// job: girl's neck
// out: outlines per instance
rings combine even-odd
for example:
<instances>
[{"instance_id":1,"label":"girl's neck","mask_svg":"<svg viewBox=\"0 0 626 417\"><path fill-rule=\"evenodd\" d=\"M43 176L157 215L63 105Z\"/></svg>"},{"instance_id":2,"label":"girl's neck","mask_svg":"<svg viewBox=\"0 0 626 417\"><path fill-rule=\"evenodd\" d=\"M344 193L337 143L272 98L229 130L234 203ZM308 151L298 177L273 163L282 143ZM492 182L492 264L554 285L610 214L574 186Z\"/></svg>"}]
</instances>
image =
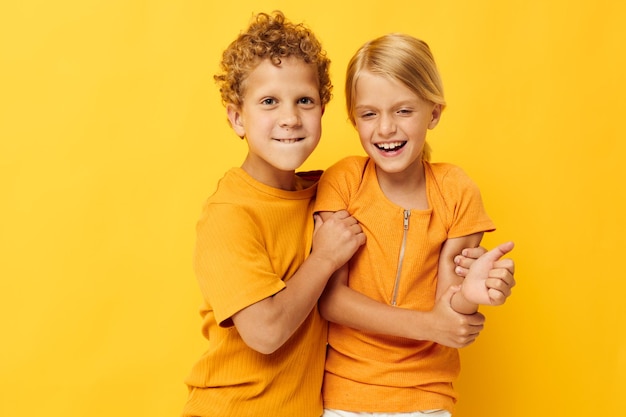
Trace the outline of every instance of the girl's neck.
<instances>
[{"instance_id":1,"label":"girl's neck","mask_svg":"<svg viewBox=\"0 0 626 417\"><path fill-rule=\"evenodd\" d=\"M393 203L406 209L414 209L423 210L428 209L428 205L425 182L424 166L421 160L415 164L401 172L393 173L384 172L377 165L376 170L379 186L386 197Z\"/></svg>"}]
</instances>

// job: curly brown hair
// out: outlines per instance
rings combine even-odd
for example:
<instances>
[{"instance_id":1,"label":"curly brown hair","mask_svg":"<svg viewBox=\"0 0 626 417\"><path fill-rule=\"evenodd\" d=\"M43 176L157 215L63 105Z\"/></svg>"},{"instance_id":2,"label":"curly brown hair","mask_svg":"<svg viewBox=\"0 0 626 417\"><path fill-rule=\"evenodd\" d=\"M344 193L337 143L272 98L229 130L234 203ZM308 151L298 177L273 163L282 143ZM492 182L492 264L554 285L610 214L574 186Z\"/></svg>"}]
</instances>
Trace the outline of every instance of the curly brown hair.
<instances>
[{"instance_id":1,"label":"curly brown hair","mask_svg":"<svg viewBox=\"0 0 626 417\"><path fill-rule=\"evenodd\" d=\"M255 16L246 31L238 36L223 53L221 64L221 72L213 77L220 88L221 97L224 104L234 104L238 106L242 104L244 96L244 82L247 77L263 59L269 58L274 65L280 65L281 59L292 56L302 59L307 63L316 65L319 81L319 91L322 105L327 104L331 98L332 84L330 80L329 69L330 61L317 38L303 23L295 24L288 21L282 12L274 11L272 15L260 13Z\"/></svg>"}]
</instances>

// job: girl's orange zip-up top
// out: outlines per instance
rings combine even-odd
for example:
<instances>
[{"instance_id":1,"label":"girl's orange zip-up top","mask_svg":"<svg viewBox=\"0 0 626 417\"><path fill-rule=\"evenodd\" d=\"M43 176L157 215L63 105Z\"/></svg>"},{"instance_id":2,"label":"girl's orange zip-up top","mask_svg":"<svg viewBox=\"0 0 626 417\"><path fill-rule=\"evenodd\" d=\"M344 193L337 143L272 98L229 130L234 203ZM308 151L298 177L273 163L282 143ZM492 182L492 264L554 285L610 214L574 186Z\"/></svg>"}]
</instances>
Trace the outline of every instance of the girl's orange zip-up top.
<instances>
[{"instance_id":1,"label":"girl's orange zip-up top","mask_svg":"<svg viewBox=\"0 0 626 417\"><path fill-rule=\"evenodd\" d=\"M485 211L478 187L459 167L445 163L424 163L427 195L429 206L428 210L408 210L394 204L386 198L378 184L374 162L367 157L356 156L343 159L325 172L319 184L315 211L335 211L346 209L358 220L367 237L367 242L349 262L349 286L375 300L404 308L425 311L431 310L435 302L437 271L440 251L446 239L495 230L494 225ZM323 395L325 408L355 411L386 412L403 412L434 409L454 410L456 394L452 384L460 372L458 351L429 341L420 341L363 332L333 323L329 323L329 346L325 369Z\"/></svg>"}]
</instances>

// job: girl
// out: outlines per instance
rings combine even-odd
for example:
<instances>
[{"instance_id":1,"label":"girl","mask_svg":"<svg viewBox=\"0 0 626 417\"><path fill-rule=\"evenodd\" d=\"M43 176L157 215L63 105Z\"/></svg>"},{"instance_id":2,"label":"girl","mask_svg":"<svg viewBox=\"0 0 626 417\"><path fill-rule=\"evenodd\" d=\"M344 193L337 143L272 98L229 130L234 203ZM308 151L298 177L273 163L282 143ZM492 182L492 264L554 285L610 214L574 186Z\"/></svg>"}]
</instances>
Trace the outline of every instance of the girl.
<instances>
[{"instance_id":1,"label":"girl","mask_svg":"<svg viewBox=\"0 0 626 417\"><path fill-rule=\"evenodd\" d=\"M347 71L346 92L348 115L356 128L368 157L348 157L327 170L320 182L315 210L326 216L345 209L357 219L368 240L330 282L320 304L321 314L331 322L323 390L325 416L351 416L364 412L380 416L384 413L401 413L404 417L425 414L448 416L453 412L456 396L452 384L461 369L457 349L473 342L482 328L482 316L476 312L479 304L498 305L504 303L515 283L513 261L498 259L514 247L508 242L483 255L471 266L465 280L455 275L455 257L464 248L479 246L483 233L495 229L484 209L478 188L460 168L447 163L430 163L426 133L437 126L445 105L441 81L432 55L426 43L406 35L390 34L369 42L360 48L350 62Z\"/></svg>"}]
</instances>

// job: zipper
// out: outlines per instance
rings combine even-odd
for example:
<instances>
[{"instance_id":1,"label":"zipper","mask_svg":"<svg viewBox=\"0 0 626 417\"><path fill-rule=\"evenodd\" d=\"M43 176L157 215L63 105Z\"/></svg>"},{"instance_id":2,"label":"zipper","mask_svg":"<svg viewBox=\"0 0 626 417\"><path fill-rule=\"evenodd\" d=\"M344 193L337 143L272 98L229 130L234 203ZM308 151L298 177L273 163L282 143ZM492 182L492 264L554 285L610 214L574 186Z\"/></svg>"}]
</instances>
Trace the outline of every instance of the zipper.
<instances>
[{"instance_id":1,"label":"zipper","mask_svg":"<svg viewBox=\"0 0 626 417\"><path fill-rule=\"evenodd\" d=\"M391 300L391 305L396 307L397 303L398 292L400 281L400 279L403 263L406 245L409 226L409 218L411 213L410 210L404 209L403 214L403 236L402 243L398 260L397 268L397 272L395 280L393 292Z\"/></svg>"}]
</instances>

